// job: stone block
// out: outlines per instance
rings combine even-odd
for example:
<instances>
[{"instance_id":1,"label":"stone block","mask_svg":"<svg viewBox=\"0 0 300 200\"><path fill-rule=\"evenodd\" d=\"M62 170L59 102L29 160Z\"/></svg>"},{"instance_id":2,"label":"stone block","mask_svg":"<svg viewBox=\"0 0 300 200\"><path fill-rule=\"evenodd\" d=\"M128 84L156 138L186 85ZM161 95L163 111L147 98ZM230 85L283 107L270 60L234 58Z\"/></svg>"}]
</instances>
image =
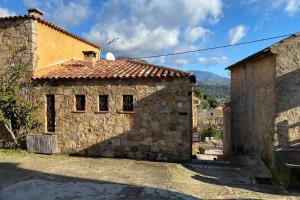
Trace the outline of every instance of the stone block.
<instances>
[{"instance_id":1,"label":"stone block","mask_svg":"<svg viewBox=\"0 0 300 200\"><path fill-rule=\"evenodd\" d=\"M119 139L112 139L111 142L112 145L115 146L120 146L121 144L121 140Z\"/></svg>"},{"instance_id":2,"label":"stone block","mask_svg":"<svg viewBox=\"0 0 300 200\"><path fill-rule=\"evenodd\" d=\"M151 147L150 145L144 145L142 144L138 146L139 151L144 151L142 152L149 151L150 151Z\"/></svg>"},{"instance_id":3,"label":"stone block","mask_svg":"<svg viewBox=\"0 0 300 200\"><path fill-rule=\"evenodd\" d=\"M105 157L109 158L114 156L114 151L112 150L109 150L101 152L101 156L104 157Z\"/></svg>"},{"instance_id":4,"label":"stone block","mask_svg":"<svg viewBox=\"0 0 300 200\"><path fill-rule=\"evenodd\" d=\"M164 114L169 114L170 112L169 107L167 106L161 106L159 110L159 113Z\"/></svg>"},{"instance_id":5,"label":"stone block","mask_svg":"<svg viewBox=\"0 0 300 200\"><path fill-rule=\"evenodd\" d=\"M114 150L114 157L124 157L124 148L119 146L120 147L115 147Z\"/></svg>"},{"instance_id":6,"label":"stone block","mask_svg":"<svg viewBox=\"0 0 300 200\"><path fill-rule=\"evenodd\" d=\"M141 152L135 152L134 154L134 158L137 159L143 159L144 157L143 153Z\"/></svg>"},{"instance_id":7,"label":"stone block","mask_svg":"<svg viewBox=\"0 0 300 200\"><path fill-rule=\"evenodd\" d=\"M152 138L145 138L142 142L142 144L147 145L152 145Z\"/></svg>"},{"instance_id":8,"label":"stone block","mask_svg":"<svg viewBox=\"0 0 300 200\"><path fill-rule=\"evenodd\" d=\"M64 146L66 147L64 148L71 149L75 149L76 147L76 142L72 140L68 140L66 141Z\"/></svg>"}]
</instances>

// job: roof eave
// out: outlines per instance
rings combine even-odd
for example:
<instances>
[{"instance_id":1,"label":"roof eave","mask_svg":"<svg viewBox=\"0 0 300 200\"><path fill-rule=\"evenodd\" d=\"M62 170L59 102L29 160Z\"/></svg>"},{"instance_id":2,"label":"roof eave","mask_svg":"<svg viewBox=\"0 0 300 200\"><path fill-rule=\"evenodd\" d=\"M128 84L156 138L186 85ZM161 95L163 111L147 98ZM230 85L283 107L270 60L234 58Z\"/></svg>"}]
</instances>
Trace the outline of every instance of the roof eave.
<instances>
[{"instance_id":1,"label":"roof eave","mask_svg":"<svg viewBox=\"0 0 300 200\"><path fill-rule=\"evenodd\" d=\"M254 54L249 56L244 59L237 62L231 65L224 69L228 70L232 70L231 69L238 66L243 63L248 62L258 57L264 56L266 55L273 54L272 51L273 50L269 47L270 48L267 48Z\"/></svg>"}]
</instances>

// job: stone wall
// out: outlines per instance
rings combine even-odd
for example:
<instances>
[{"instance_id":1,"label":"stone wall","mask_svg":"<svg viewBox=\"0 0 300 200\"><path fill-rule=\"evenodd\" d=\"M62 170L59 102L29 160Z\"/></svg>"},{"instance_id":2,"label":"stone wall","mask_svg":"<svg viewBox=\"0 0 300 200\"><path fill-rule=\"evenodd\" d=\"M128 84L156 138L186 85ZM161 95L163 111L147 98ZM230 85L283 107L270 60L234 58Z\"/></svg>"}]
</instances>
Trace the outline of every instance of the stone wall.
<instances>
[{"instance_id":1,"label":"stone wall","mask_svg":"<svg viewBox=\"0 0 300 200\"><path fill-rule=\"evenodd\" d=\"M273 55L270 56L259 58L254 61L243 64L232 69L231 74L231 138L232 160L236 162L251 165L257 165L257 161L266 160L270 161L272 154L272 139L274 131L275 103L275 60ZM241 160L238 159L240 156Z\"/></svg>"},{"instance_id":2,"label":"stone wall","mask_svg":"<svg viewBox=\"0 0 300 200\"><path fill-rule=\"evenodd\" d=\"M13 20L1 20L0 27L0 62L1 66L0 68L2 72L3 70L3 66L4 62L11 53L16 49L17 49L21 48L25 46L26 48L26 52L24 52L24 60L27 60L31 58L36 46L35 41L36 37L34 25L36 23L32 20L26 19L17 19Z\"/></svg>"},{"instance_id":3,"label":"stone wall","mask_svg":"<svg viewBox=\"0 0 300 200\"><path fill-rule=\"evenodd\" d=\"M34 21L26 19L20 19L16 20L1 20L0 25L0 73L3 73L5 71L6 67L5 63L11 54L17 52L14 50L26 47L26 51L22 51L22 55L20 55L23 59L24 62L29 62L33 64L33 55L35 47L35 42ZM9 146L11 142L10 135L6 130L4 126L0 124L0 148Z\"/></svg>"},{"instance_id":4,"label":"stone wall","mask_svg":"<svg viewBox=\"0 0 300 200\"><path fill-rule=\"evenodd\" d=\"M191 82L187 79L160 80L146 79L125 80L119 79L112 79L110 80L59 80L44 82L41 81L36 83L36 100L40 105L40 110L39 115L41 120L45 120L45 95L50 94L55 94L56 118L56 133L59 139L59 147L62 153L73 153L91 156L112 157L121 157L139 159L183 161L191 159L191 135L192 119L191 113L192 107L191 102ZM134 95L134 113L126 113L122 112L122 95L129 95ZM73 95L82 94L86 95L86 112L74 112L75 100ZM102 94L109 95L109 112L98 113L98 95ZM42 128L39 133L44 133L46 129Z\"/></svg>"},{"instance_id":5,"label":"stone wall","mask_svg":"<svg viewBox=\"0 0 300 200\"><path fill-rule=\"evenodd\" d=\"M277 55L276 60L276 111L277 113L275 121L275 131L274 144L276 147L295 148L300 148L300 81L300 41L299 37L293 39L293 40L279 46L274 50Z\"/></svg>"}]
</instances>

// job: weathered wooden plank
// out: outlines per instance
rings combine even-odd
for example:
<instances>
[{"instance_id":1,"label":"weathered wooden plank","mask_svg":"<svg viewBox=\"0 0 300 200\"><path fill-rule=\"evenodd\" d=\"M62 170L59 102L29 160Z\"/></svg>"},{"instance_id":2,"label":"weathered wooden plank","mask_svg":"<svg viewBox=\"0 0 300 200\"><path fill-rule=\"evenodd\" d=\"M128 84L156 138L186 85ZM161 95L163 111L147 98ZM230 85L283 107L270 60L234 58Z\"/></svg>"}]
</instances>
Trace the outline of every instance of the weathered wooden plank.
<instances>
[{"instance_id":1,"label":"weathered wooden plank","mask_svg":"<svg viewBox=\"0 0 300 200\"><path fill-rule=\"evenodd\" d=\"M38 153L51 154L58 153L57 135L27 135L26 137L26 141L27 149L29 152Z\"/></svg>"}]
</instances>

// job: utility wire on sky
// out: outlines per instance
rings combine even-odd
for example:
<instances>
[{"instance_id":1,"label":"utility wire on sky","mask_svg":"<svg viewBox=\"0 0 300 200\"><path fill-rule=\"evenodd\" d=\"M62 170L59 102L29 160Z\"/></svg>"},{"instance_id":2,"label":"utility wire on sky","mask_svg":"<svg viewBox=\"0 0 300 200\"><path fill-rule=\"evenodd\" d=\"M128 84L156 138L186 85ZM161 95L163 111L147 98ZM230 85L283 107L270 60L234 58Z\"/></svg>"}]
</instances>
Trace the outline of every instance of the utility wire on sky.
<instances>
[{"instance_id":1,"label":"utility wire on sky","mask_svg":"<svg viewBox=\"0 0 300 200\"><path fill-rule=\"evenodd\" d=\"M287 35L283 35L266 38L249 41L232 44L219 46L212 47L200 49L186 51L170 53L166 54L162 54L146 56L132 58L135 59L140 59L153 58L160 57L173 56L183 54L187 54L197 52L207 51L212 50L218 49L225 48L242 45L248 44L261 42L264 41L276 39L291 36L296 34L285 34Z\"/></svg>"}]
</instances>

